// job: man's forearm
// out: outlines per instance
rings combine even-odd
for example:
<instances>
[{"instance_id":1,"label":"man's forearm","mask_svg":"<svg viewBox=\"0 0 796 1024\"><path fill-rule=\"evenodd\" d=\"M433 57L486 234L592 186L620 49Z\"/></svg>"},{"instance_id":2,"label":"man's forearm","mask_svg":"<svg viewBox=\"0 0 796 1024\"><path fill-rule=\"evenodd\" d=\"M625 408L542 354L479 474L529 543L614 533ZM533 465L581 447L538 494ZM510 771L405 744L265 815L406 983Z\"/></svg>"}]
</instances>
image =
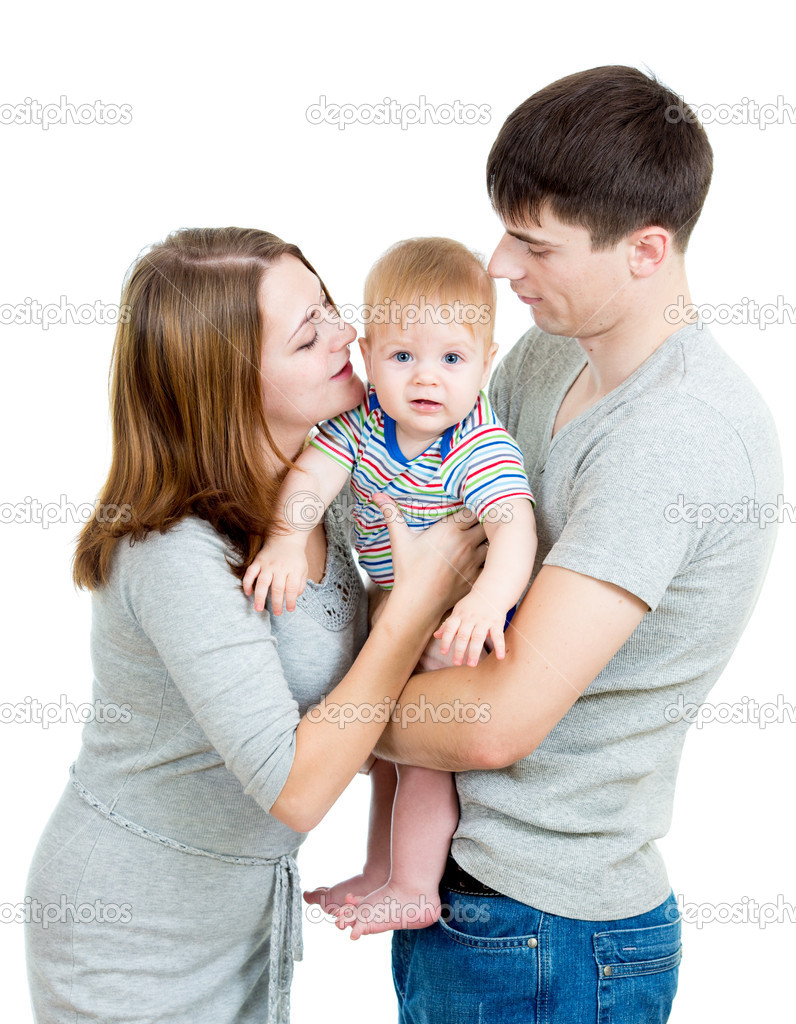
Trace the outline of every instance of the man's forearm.
<instances>
[{"instance_id":1,"label":"man's forearm","mask_svg":"<svg viewBox=\"0 0 796 1024\"><path fill-rule=\"evenodd\" d=\"M493 709L488 697L493 672L487 662L497 662L492 656L474 669L466 666L446 668L413 675L404 688L389 723L373 752L384 759L442 770L459 771L485 767L484 759L492 744L491 720Z\"/></svg>"},{"instance_id":2,"label":"man's forearm","mask_svg":"<svg viewBox=\"0 0 796 1024\"><path fill-rule=\"evenodd\" d=\"M615 585L554 566L545 566L539 573L506 632L506 658L499 662L492 653L476 667L461 666L412 676L399 696L400 708L382 734L375 752L386 759L453 771L505 767L531 754L633 632L648 609L643 601Z\"/></svg>"}]
</instances>

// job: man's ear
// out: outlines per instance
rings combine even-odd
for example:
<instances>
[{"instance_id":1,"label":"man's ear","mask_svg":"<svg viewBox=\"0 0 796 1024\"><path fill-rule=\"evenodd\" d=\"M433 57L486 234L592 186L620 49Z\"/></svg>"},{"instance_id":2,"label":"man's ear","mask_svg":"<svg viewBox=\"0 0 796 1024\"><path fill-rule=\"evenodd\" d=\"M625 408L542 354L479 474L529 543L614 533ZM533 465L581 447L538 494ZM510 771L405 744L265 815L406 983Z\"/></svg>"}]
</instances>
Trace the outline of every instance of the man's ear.
<instances>
[{"instance_id":1,"label":"man's ear","mask_svg":"<svg viewBox=\"0 0 796 1024\"><path fill-rule=\"evenodd\" d=\"M657 226L650 226L639 230L630 235L627 240L629 251L628 261L631 272L635 277L646 278L651 276L662 268L670 254L672 249L672 233L667 229Z\"/></svg>"},{"instance_id":2,"label":"man's ear","mask_svg":"<svg viewBox=\"0 0 796 1024\"><path fill-rule=\"evenodd\" d=\"M492 369L494 359L499 347L497 343L492 342L486 357L484 371L481 382L481 389L483 390L487 385Z\"/></svg>"},{"instance_id":3,"label":"man's ear","mask_svg":"<svg viewBox=\"0 0 796 1024\"><path fill-rule=\"evenodd\" d=\"M367 380L371 381L371 371L370 344L367 338L361 336L358 340L361 353L365 364Z\"/></svg>"}]
</instances>

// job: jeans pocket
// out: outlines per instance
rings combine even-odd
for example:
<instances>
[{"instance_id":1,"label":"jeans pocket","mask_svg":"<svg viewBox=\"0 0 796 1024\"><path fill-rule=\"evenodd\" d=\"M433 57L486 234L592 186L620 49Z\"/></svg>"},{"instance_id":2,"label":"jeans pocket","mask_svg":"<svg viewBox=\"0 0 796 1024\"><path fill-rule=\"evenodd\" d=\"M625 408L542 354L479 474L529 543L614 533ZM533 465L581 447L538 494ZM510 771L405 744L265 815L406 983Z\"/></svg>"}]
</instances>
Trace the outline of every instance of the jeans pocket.
<instances>
[{"instance_id":1,"label":"jeans pocket","mask_svg":"<svg viewBox=\"0 0 796 1024\"><path fill-rule=\"evenodd\" d=\"M533 911L503 897L493 898L443 892L445 918L428 928L397 933L393 941L394 978L400 1006L400 1024L517 1024L534 1019L538 980L538 944Z\"/></svg>"},{"instance_id":2,"label":"jeans pocket","mask_svg":"<svg viewBox=\"0 0 796 1024\"><path fill-rule=\"evenodd\" d=\"M441 930L447 939L465 946L486 951L535 950L537 946L536 934L528 929L533 926L529 920L517 917L512 900L502 897L495 898L462 894L450 894L450 902L443 905L443 913L438 922ZM527 934L514 934L517 930L527 931ZM521 913L529 908L523 907Z\"/></svg>"},{"instance_id":3,"label":"jeans pocket","mask_svg":"<svg viewBox=\"0 0 796 1024\"><path fill-rule=\"evenodd\" d=\"M668 1020L677 986L678 968L682 954L680 918L668 923L651 927L619 929L597 933L593 936L594 953L598 969L598 1024L664 1024Z\"/></svg>"}]
</instances>

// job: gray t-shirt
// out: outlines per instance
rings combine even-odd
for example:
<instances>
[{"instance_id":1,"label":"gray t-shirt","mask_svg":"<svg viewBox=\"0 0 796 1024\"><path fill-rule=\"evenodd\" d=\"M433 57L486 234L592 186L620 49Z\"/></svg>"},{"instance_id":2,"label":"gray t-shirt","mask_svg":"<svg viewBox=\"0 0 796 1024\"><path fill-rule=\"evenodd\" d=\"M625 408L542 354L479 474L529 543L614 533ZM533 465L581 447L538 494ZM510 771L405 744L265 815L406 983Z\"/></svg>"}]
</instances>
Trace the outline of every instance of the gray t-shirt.
<instances>
[{"instance_id":1,"label":"gray t-shirt","mask_svg":"<svg viewBox=\"0 0 796 1024\"><path fill-rule=\"evenodd\" d=\"M255 612L225 560L235 556L230 544L207 522L188 516L164 533L153 532L132 546L126 537L116 543L108 583L92 592L93 697L102 714L84 726L82 747L68 785L41 838L28 879L28 895L45 906L60 899L79 906L98 900L133 909L125 925L77 924L67 915L45 929L31 924L26 935L32 999L38 1020L120 1020L121 1006L137 1008L139 1019L208 1022L237 1019L287 1022L293 960L301 958L302 897L294 853L305 837L268 814L291 771L300 716L347 673L367 635L367 601L350 550L344 516L326 515L327 556L323 581L308 584L294 612L277 617Z\"/></svg>"},{"instance_id":2,"label":"gray t-shirt","mask_svg":"<svg viewBox=\"0 0 796 1024\"><path fill-rule=\"evenodd\" d=\"M451 847L455 859L471 874L503 893L545 912L582 919L613 920L647 912L665 899L671 889L655 840L669 830L677 768L688 723L677 711L679 704L703 701L729 659L755 604L771 554L775 526L762 526L752 503L777 503L783 485L777 437L769 412L753 385L702 326L693 325L671 335L626 381L551 437L554 420L564 396L587 360L577 341L530 330L497 368L489 393L496 412L520 444L535 497L539 544L534 574L546 563L619 585L651 607L630 638L531 755L506 769L458 773L461 819Z\"/></svg>"},{"instance_id":3,"label":"gray t-shirt","mask_svg":"<svg viewBox=\"0 0 796 1024\"><path fill-rule=\"evenodd\" d=\"M345 676L367 636L367 601L339 515L326 515L327 558L323 582L309 582L294 612L275 617L255 611L226 562L235 551L208 522L188 516L163 534L154 531L132 546L126 538L117 543L108 584L93 592L92 649L95 700L129 706L128 721L91 723L84 727L80 754L74 767L75 778L100 801L125 818L186 845L222 855L268 858L294 850L305 838L268 814L289 775L295 751L295 730L302 714Z\"/></svg>"}]
</instances>

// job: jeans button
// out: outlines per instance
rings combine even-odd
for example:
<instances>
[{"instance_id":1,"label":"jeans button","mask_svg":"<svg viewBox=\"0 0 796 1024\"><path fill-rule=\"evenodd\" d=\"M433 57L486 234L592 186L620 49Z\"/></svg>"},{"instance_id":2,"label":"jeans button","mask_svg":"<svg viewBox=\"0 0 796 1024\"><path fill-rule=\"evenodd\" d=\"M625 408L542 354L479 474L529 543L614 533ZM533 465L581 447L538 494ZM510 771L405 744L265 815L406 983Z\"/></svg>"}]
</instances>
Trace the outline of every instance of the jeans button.
<instances>
[{"instance_id":1,"label":"jeans button","mask_svg":"<svg viewBox=\"0 0 796 1024\"><path fill-rule=\"evenodd\" d=\"M536 948L538 944L537 939L533 937L532 937L528 939L527 945L531 948Z\"/></svg>"},{"instance_id":2,"label":"jeans button","mask_svg":"<svg viewBox=\"0 0 796 1024\"><path fill-rule=\"evenodd\" d=\"M610 966L606 966L603 971L604 976L606 977L610 977L612 973L612 969Z\"/></svg>"}]
</instances>

